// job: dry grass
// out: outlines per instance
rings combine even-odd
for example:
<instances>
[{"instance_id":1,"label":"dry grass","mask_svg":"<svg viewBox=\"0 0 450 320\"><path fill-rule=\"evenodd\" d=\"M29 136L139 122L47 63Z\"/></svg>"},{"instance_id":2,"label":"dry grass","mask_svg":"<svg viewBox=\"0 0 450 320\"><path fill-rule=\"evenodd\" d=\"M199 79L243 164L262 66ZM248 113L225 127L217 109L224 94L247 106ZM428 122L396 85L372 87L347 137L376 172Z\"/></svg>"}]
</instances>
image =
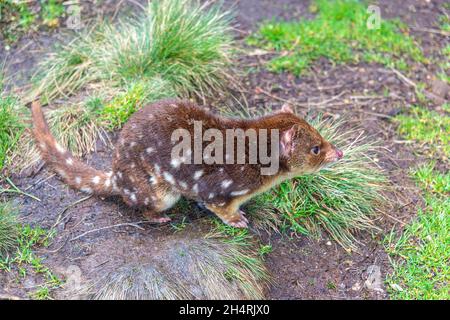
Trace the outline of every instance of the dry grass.
<instances>
[{"instance_id":1,"label":"dry grass","mask_svg":"<svg viewBox=\"0 0 450 320\"><path fill-rule=\"evenodd\" d=\"M152 260L145 263L130 263L104 275L99 279L88 284L81 290L83 298L105 300L105 299L132 300L156 299L160 300L173 299L260 299L264 298L264 290L268 277L264 266L249 242L238 241L223 238L223 234L217 233L211 233L206 238L188 239L166 240Z\"/></svg>"},{"instance_id":2,"label":"dry grass","mask_svg":"<svg viewBox=\"0 0 450 320\"><path fill-rule=\"evenodd\" d=\"M18 226L17 228L18 222L16 216L9 204L0 201L0 257L2 257L8 253L11 248L13 248L16 243L18 235Z\"/></svg>"}]
</instances>

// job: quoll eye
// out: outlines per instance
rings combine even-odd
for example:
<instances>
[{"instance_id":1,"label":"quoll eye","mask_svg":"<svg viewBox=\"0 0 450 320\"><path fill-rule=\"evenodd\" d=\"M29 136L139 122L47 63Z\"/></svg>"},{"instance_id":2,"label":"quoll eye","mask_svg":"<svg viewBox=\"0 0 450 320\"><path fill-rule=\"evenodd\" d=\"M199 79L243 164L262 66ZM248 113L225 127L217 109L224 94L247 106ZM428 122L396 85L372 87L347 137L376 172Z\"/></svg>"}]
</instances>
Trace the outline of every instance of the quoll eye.
<instances>
[{"instance_id":1,"label":"quoll eye","mask_svg":"<svg viewBox=\"0 0 450 320\"><path fill-rule=\"evenodd\" d=\"M311 151L314 155L318 155L320 152L320 147L318 146L314 146L311 150Z\"/></svg>"}]
</instances>

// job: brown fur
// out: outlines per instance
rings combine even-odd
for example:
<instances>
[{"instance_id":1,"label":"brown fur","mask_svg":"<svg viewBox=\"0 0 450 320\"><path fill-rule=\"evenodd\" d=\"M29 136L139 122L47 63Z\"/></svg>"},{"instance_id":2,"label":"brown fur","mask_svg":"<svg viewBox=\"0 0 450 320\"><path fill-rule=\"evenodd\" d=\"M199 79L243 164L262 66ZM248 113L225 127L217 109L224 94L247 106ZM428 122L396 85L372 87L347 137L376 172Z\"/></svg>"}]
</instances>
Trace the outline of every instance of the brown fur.
<instances>
[{"instance_id":1,"label":"brown fur","mask_svg":"<svg viewBox=\"0 0 450 320\"><path fill-rule=\"evenodd\" d=\"M225 118L211 113L188 101L172 100L165 100L150 105L136 112L128 121L121 132L116 148L110 173L101 172L72 157L70 153L59 146L51 134L43 115L39 103L33 102L32 109L35 138L44 160L73 188L98 195L120 195L128 205L146 210L148 218L156 222L165 222L170 220L162 213L174 205L181 195L205 204L207 208L217 214L224 222L237 227L247 227L247 220L239 209L240 205L252 197L285 180L301 174L318 170L325 164L342 158L342 153L322 138L316 130L286 107L274 114L250 120ZM203 132L209 128L219 129L225 137L225 130L235 128L260 130L265 129L269 130L277 129L280 133L280 167L277 174L269 176L260 175L261 164L216 164L171 164L171 152L174 145L171 140L173 130L180 128L187 129L193 137L193 120L203 122ZM320 147L320 153L316 156L311 150L316 146ZM246 142L245 151L248 160L249 147ZM203 149L211 142L203 142ZM270 151L270 137L267 143ZM235 143L235 156L237 152Z\"/></svg>"}]
</instances>

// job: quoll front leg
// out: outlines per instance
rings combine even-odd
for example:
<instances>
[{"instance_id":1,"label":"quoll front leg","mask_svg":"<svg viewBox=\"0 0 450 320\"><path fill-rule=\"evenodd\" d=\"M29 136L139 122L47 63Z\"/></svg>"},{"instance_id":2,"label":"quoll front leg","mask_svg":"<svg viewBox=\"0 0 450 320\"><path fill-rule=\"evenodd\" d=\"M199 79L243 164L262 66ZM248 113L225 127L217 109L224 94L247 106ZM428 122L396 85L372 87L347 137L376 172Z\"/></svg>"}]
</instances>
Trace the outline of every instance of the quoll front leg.
<instances>
[{"instance_id":1,"label":"quoll front leg","mask_svg":"<svg viewBox=\"0 0 450 320\"><path fill-rule=\"evenodd\" d=\"M222 221L228 225L239 228L248 228L248 221L245 216L243 211L239 210L239 208L232 204L216 205L218 204L205 204L206 208L215 213Z\"/></svg>"}]
</instances>

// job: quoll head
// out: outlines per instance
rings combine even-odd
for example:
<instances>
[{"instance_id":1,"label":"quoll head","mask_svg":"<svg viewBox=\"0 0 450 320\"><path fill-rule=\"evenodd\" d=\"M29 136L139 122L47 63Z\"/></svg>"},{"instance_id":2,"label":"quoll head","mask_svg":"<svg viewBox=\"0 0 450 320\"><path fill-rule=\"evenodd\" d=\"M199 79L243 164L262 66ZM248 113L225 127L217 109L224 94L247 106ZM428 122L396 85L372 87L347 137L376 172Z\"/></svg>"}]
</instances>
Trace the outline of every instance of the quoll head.
<instances>
[{"instance_id":1,"label":"quoll head","mask_svg":"<svg viewBox=\"0 0 450 320\"><path fill-rule=\"evenodd\" d=\"M322 137L316 129L315 129L304 120L297 117L298 121L290 128L280 133L280 154L286 161L290 171L299 174L316 172L328 164L335 162L343 158L343 152Z\"/></svg>"}]
</instances>

